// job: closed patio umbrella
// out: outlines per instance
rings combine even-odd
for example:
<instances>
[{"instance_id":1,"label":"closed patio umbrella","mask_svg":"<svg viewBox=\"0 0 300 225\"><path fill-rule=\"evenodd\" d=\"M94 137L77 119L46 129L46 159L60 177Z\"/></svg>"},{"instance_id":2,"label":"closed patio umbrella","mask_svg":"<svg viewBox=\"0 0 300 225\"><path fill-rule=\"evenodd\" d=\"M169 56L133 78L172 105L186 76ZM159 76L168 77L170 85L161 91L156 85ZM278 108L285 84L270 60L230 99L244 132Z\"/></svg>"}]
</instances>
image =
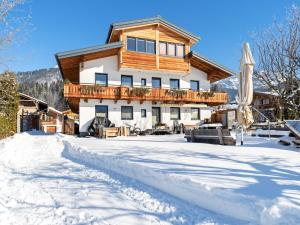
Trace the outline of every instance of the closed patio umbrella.
<instances>
[{"instance_id":1,"label":"closed patio umbrella","mask_svg":"<svg viewBox=\"0 0 300 225\"><path fill-rule=\"evenodd\" d=\"M239 85L238 95L237 99L238 107L238 111L237 115L239 124L242 128L242 136L241 145L243 145L243 130L249 128L250 125L254 122L252 112L250 106L252 102L253 98L253 82L252 77L253 73L253 69L255 62L252 56L252 55L249 44L245 43L243 46L242 57L240 63Z\"/></svg>"}]
</instances>

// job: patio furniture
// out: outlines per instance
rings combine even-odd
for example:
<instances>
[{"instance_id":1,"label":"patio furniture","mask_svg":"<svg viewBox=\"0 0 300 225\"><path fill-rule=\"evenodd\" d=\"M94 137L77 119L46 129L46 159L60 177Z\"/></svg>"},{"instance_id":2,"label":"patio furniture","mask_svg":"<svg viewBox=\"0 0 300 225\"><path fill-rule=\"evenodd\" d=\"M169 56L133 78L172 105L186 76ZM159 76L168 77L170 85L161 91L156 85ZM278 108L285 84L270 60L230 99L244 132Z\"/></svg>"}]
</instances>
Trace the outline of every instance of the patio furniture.
<instances>
[{"instance_id":1,"label":"patio furniture","mask_svg":"<svg viewBox=\"0 0 300 225\"><path fill-rule=\"evenodd\" d=\"M120 129L119 127L107 127L109 128L104 127L100 127L99 130L99 137L101 138L116 137L119 135Z\"/></svg>"},{"instance_id":2,"label":"patio furniture","mask_svg":"<svg viewBox=\"0 0 300 225\"><path fill-rule=\"evenodd\" d=\"M157 124L156 124L154 129L153 129L151 134L154 135L158 135L171 134L172 132L168 125L167 124L161 123Z\"/></svg>"},{"instance_id":3,"label":"patio furniture","mask_svg":"<svg viewBox=\"0 0 300 225\"><path fill-rule=\"evenodd\" d=\"M206 129L201 128L190 130L186 130L185 137L189 143L190 142L208 143L213 144L230 145L234 145L236 144L236 140L230 135L230 131L227 129L223 129L220 127L218 127L214 129Z\"/></svg>"}]
</instances>

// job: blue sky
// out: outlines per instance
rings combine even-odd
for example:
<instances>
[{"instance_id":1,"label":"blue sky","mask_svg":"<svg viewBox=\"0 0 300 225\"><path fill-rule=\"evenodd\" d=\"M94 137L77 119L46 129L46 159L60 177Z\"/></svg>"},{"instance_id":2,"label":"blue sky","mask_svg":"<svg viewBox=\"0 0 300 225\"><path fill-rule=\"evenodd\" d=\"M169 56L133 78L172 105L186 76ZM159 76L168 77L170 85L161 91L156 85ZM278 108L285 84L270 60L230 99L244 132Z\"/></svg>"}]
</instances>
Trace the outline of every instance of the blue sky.
<instances>
[{"instance_id":1,"label":"blue sky","mask_svg":"<svg viewBox=\"0 0 300 225\"><path fill-rule=\"evenodd\" d=\"M43 68L52 67L56 65L54 54L58 52L103 44L105 41L110 23L159 15L171 22L201 37L201 41L192 48L205 56L218 62L237 72L242 43L246 41L252 42L252 33L260 31L271 24L274 19L280 20L284 18L287 10L292 4L300 5L300 0L253 0L249 1L227 0L211 0L207 1L193 0L186 1L166 0L130 0L126 1L74 0L32 0L26 4L26 8L30 8L32 18L29 32L19 41L3 53L10 61L6 62L7 67L0 66L0 72L7 68L16 71L25 71Z\"/></svg>"}]
</instances>

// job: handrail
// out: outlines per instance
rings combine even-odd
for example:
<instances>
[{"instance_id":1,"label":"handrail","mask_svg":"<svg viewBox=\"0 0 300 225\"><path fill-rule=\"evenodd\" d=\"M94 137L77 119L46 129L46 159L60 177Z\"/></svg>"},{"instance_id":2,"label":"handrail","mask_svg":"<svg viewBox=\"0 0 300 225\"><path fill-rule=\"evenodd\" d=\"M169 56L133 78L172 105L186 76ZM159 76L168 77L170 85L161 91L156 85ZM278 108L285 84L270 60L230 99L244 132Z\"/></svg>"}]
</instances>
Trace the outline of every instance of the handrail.
<instances>
[{"instance_id":1,"label":"handrail","mask_svg":"<svg viewBox=\"0 0 300 225\"><path fill-rule=\"evenodd\" d=\"M155 88L151 86L135 85L132 86L120 85L111 84L107 85L103 85L92 83L83 83L73 82L71 83L66 83L63 85L76 85L89 86L106 87L116 87L133 88L138 88L155 89L159 89L176 90L180 90L193 91L193 90L190 88L183 88L175 89L168 87ZM222 93L226 93L228 92L222 91L216 91L218 92L207 90L200 90L198 91L194 91L195 92L205 92Z\"/></svg>"},{"instance_id":2,"label":"handrail","mask_svg":"<svg viewBox=\"0 0 300 225\"><path fill-rule=\"evenodd\" d=\"M142 101L146 100L151 101L175 101L179 102L181 101L186 102L221 103L226 103L228 99L227 93L218 92L200 91L185 90L181 89L177 89L163 88L153 88L147 87L148 91L140 91L130 87L124 86L112 86L114 85L105 86L89 84L88 85L80 84L64 84L64 93L65 97L74 98L110 99L117 100L138 100ZM213 93L211 95L207 93Z\"/></svg>"}]
</instances>

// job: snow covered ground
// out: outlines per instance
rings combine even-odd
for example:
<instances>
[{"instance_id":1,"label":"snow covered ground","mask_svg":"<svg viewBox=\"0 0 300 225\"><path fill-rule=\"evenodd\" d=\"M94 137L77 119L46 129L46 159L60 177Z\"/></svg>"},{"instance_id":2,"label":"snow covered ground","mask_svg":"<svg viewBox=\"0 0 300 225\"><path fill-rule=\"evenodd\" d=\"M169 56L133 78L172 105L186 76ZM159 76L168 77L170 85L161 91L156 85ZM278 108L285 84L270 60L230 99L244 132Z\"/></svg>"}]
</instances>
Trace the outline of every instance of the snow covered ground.
<instances>
[{"instance_id":1,"label":"snow covered ground","mask_svg":"<svg viewBox=\"0 0 300 225\"><path fill-rule=\"evenodd\" d=\"M16 224L20 225L31 224L47 225L74 224L114 224L118 225L127 224L195 224L202 225L225 224L250 224L234 218L222 215L202 208L183 198L178 198L175 193L168 192L176 186L183 186L176 179L167 186L165 191L155 187L154 182L159 182L160 177L153 173L151 177L144 177L152 182L143 182L139 177L130 178L128 170L138 175L137 170L142 169L138 165L150 167L140 173L147 175L161 163L153 162L165 160L166 166L172 158L176 159L184 153L182 147L177 148L177 144L184 145L181 137L175 136L171 138L161 137L145 137L137 138L100 140L96 139L81 139L59 135L42 135L38 133L27 134L23 133L7 139L0 141L0 224ZM103 165L99 159L105 155L111 157L119 156L121 169L130 163L123 173L117 169L114 161L107 161ZM163 152L148 152L156 146L164 147ZM71 145L72 142L82 146L91 146L89 150ZM93 162L89 157L91 152L97 153L99 157L95 157ZM184 171L187 165L183 161L182 166L178 165L178 173L180 167ZM179 150L177 156L172 155L175 150ZM164 152L170 143L169 152ZM182 155L182 160L189 156ZM170 153L170 159L165 155ZM166 183L162 179L160 184ZM154 160L150 159L157 154ZM139 155L145 155L139 159ZM114 165L111 169L108 165ZM173 145L171 141L176 141ZM178 164L178 159L174 163ZM168 173L167 168L164 173Z\"/></svg>"},{"instance_id":2,"label":"snow covered ground","mask_svg":"<svg viewBox=\"0 0 300 225\"><path fill-rule=\"evenodd\" d=\"M190 203L217 213L256 224L290 224L300 224L300 152L294 147L285 147L277 144L277 139L271 139L255 137L247 137L244 146L224 146L194 143L187 143L181 135L166 136L122 137L113 139L101 140L93 138L84 138L64 137L65 149L63 153L65 157L89 167L102 168L131 178Z\"/></svg>"}]
</instances>

